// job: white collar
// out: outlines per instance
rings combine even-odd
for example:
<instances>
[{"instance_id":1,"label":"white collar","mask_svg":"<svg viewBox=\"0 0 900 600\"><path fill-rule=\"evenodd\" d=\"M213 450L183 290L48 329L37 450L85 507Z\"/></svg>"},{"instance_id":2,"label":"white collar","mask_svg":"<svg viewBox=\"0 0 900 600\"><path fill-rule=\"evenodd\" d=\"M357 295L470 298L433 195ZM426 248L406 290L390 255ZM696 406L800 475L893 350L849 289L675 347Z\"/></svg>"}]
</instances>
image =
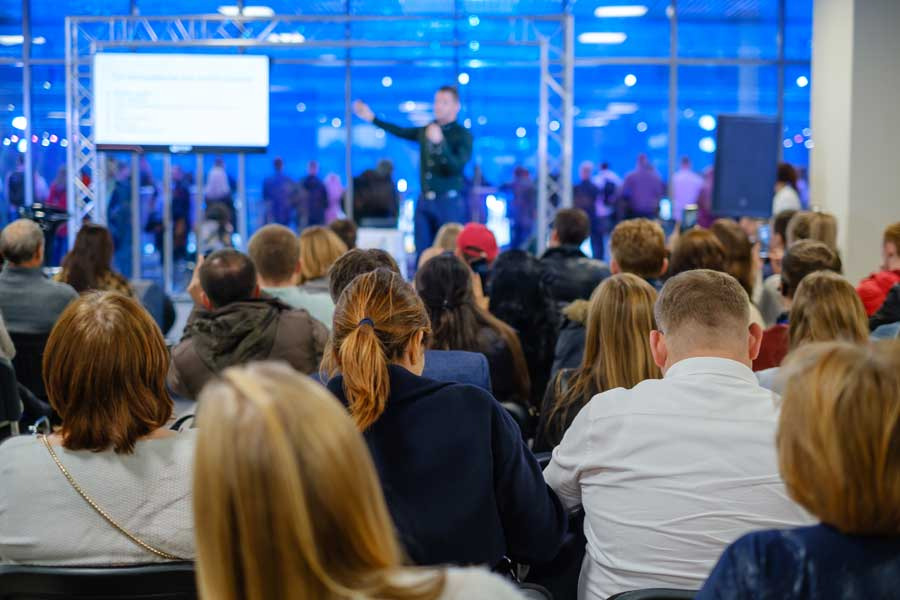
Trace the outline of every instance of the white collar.
<instances>
[{"instance_id":1,"label":"white collar","mask_svg":"<svg viewBox=\"0 0 900 600\"><path fill-rule=\"evenodd\" d=\"M745 365L732 359L717 357L693 357L679 361L668 369L665 375L665 379L703 374L723 375L740 379L758 386L758 381L752 370Z\"/></svg>"}]
</instances>

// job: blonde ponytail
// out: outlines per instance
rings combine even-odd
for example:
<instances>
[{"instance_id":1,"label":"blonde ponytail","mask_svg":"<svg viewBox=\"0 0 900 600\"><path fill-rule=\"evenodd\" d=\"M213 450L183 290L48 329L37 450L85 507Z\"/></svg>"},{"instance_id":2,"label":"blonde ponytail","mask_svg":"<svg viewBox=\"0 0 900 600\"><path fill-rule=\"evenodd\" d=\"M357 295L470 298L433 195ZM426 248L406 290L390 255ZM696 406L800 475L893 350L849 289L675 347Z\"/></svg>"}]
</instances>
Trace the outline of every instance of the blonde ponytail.
<instances>
[{"instance_id":1,"label":"blonde ponytail","mask_svg":"<svg viewBox=\"0 0 900 600\"><path fill-rule=\"evenodd\" d=\"M355 278L342 293L335 310L332 340L322 366L332 375L339 372L343 377L343 390L348 403L348 408L359 429L364 431L377 421L385 410L390 392L389 364L401 358L412 340L420 331L430 335L430 323L423 303L410 285L398 274L386 269L378 269Z\"/></svg>"}]
</instances>

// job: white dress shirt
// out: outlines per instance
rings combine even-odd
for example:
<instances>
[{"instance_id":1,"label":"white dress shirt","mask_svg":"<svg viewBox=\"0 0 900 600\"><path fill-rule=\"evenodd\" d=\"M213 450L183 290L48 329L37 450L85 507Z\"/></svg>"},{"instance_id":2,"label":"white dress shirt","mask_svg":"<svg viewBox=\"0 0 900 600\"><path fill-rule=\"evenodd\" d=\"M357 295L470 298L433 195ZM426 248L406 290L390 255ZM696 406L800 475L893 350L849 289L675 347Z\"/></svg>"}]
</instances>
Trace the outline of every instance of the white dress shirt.
<instances>
[{"instance_id":1,"label":"white dress shirt","mask_svg":"<svg viewBox=\"0 0 900 600\"><path fill-rule=\"evenodd\" d=\"M786 528L813 522L787 495L777 468L775 445L778 396L760 387L751 369L735 361L713 357L684 359L671 367L662 380L646 380L630 390L619 388L597 395L580 411L543 474L567 507L584 506L587 549L579 583L579 600L602 599L621 591L653 587L699 589L725 547L743 534L757 529Z\"/></svg>"}]
</instances>

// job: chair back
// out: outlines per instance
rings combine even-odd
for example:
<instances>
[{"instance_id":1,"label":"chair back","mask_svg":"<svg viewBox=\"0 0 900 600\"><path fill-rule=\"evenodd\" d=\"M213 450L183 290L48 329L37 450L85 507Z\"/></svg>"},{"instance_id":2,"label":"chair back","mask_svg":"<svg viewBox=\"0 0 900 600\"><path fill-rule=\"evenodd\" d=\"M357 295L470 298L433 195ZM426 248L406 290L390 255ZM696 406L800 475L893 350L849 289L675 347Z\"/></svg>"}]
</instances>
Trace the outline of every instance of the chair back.
<instances>
[{"instance_id":1,"label":"chair back","mask_svg":"<svg viewBox=\"0 0 900 600\"><path fill-rule=\"evenodd\" d=\"M0 565L0 600L197 600L197 594L193 563L182 562L122 567L95 568L91 567L54 567L11 565Z\"/></svg>"},{"instance_id":2,"label":"chair back","mask_svg":"<svg viewBox=\"0 0 900 600\"><path fill-rule=\"evenodd\" d=\"M45 347L50 333L35 334L31 333L16 333L10 332L10 336L16 350L16 355L13 362L17 379L24 386L42 400L47 400L42 374L42 362Z\"/></svg>"},{"instance_id":3,"label":"chair back","mask_svg":"<svg viewBox=\"0 0 900 600\"><path fill-rule=\"evenodd\" d=\"M619 593L612 596L607 600L693 600L698 591L690 590L682 590L663 588L649 588L651 589L636 590Z\"/></svg>"},{"instance_id":4,"label":"chair back","mask_svg":"<svg viewBox=\"0 0 900 600\"><path fill-rule=\"evenodd\" d=\"M22 415L22 404L19 397L15 371L12 364L8 359L0 357L0 440L18 433L18 422Z\"/></svg>"}]
</instances>

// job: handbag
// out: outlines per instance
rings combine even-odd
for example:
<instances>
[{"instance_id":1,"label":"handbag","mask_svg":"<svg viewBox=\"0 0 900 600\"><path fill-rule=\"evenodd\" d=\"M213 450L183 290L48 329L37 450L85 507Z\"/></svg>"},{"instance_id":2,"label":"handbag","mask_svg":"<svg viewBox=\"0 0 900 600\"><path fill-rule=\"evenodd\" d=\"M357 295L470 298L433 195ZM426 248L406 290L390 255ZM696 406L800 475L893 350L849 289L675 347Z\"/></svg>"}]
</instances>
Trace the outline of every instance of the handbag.
<instances>
[{"instance_id":1,"label":"handbag","mask_svg":"<svg viewBox=\"0 0 900 600\"><path fill-rule=\"evenodd\" d=\"M47 436L43 434L38 436L46 447L51 457L67 480L76 492L107 522L137 545L149 552L166 560L175 561L184 561L188 560L163 551L145 542L127 530L119 524L88 495L75 480L71 474L65 467L52 447Z\"/></svg>"}]
</instances>

